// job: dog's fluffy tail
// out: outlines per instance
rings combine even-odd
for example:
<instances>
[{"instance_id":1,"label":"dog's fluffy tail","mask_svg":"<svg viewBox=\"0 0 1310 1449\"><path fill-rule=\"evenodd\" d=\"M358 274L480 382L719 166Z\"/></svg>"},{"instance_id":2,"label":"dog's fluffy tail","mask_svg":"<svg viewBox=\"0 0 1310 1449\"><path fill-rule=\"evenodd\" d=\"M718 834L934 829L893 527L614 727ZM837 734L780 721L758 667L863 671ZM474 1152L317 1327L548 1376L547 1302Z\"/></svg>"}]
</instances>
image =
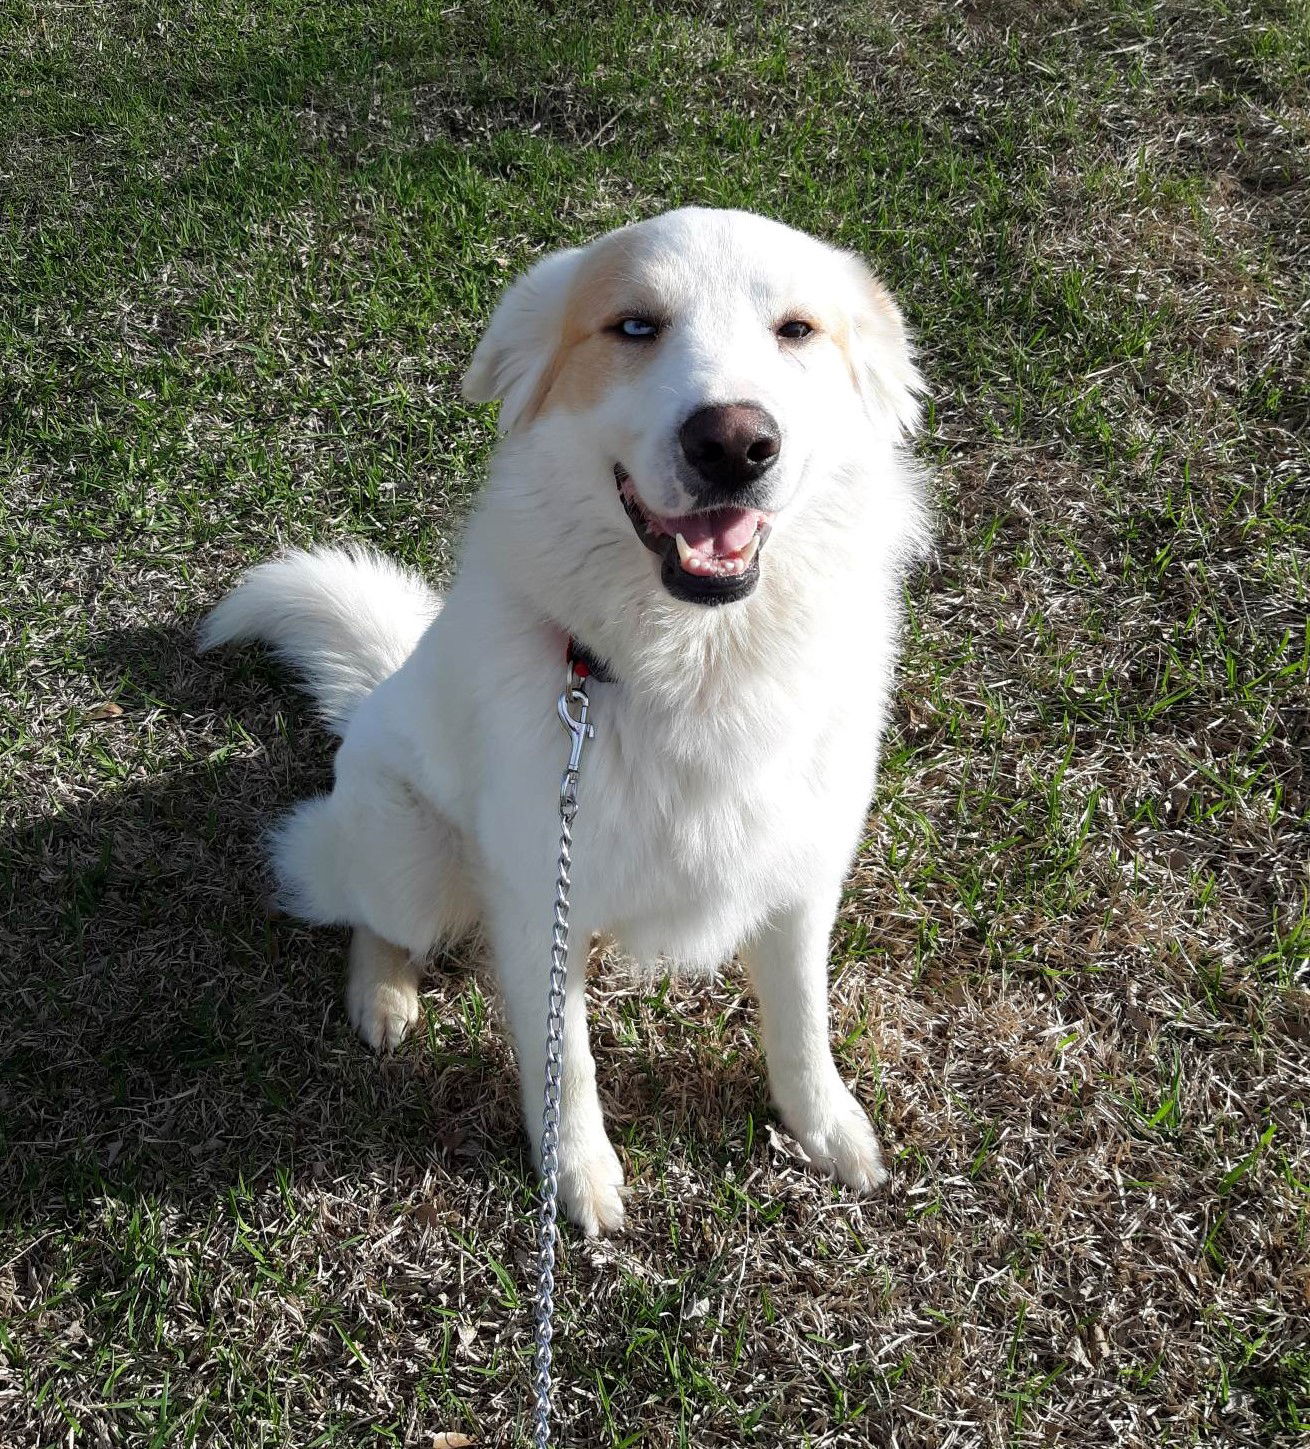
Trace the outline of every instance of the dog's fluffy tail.
<instances>
[{"instance_id":1,"label":"dog's fluffy tail","mask_svg":"<svg viewBox=\"0 0 1310 1449\"><path fill-rule=\"evenodd\" d=\"M233 641L261 640L300 672L326 723L340 734L358 704L405 660L441 607L441 599L418 577L378 554L358 547L295 550L250 570L200 625L199 644L202 651Z\"/></svg>"}]
</instances>

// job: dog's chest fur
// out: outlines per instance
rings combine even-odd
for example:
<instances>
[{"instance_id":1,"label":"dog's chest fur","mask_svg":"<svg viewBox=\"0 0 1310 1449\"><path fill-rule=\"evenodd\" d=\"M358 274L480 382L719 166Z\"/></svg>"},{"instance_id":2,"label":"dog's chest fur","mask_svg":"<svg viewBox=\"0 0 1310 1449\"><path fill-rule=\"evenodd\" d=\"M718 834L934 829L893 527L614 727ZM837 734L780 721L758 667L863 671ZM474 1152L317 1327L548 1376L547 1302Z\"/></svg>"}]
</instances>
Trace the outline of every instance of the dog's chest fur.
<instances>
[{"instance_id":1,"label":"dog's chest fur","mask_svg":"<svg viewBox=\"0 0 1310 1449\"><path fill-rule=\"evenodd\" d=\"M576 855L599 928L612 933L639 959L669 958L688 965L714 967L773 913L838 877L849 858L871 785L876 719L856 733L844 710L816 708L773 685L771 699L752 696L689 708L658 709L618 686L592 685L597 736L587 763Z\"/></svg>"}]
</instances>

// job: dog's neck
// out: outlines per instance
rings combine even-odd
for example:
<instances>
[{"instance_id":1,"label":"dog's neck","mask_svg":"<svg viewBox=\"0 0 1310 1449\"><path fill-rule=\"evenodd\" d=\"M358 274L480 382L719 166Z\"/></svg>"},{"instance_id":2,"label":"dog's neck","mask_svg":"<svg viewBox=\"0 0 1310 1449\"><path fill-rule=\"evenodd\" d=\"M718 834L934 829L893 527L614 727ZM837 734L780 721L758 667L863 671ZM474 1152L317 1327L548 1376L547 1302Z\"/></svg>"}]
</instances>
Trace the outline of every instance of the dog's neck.
<instances>
[{"instance_id":1,"label":"dog's neck","mask_svg":"<svg viewBox=\"0 0 1310 1449\"><path fill-rule=\"evenodd\" d=\"M703 712L730 729L735 718L745 731L753 720L790 706L794 685L853 667L883 646L879 638L851 637L870 628L869 589L895 588L922 522L911 464L889 453L883 465L835 470L790 516L780 517L761 559L761 583L748 599L715 607L677 601L658 586L647 557L634 555L632 540L620 532L613 537L576 526L594 502L579 497L577 511L568 507L573 479L535 477L513 443L506 443L465 541L495 573L502 599L527 621L552 620L559 630L561 664L565 637L571 634L598 660L633 704L658 714ZM896 613L895 602L880 598L876 614L890 626Z\"/></svg>"}]
</instances>

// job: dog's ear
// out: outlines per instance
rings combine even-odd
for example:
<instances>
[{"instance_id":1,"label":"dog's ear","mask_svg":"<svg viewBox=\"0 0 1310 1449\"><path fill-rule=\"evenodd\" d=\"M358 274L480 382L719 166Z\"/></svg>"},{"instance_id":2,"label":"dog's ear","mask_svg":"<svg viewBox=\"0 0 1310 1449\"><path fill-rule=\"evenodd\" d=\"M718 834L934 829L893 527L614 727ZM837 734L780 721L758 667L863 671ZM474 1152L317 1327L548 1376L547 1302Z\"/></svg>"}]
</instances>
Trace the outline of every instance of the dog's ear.
<instances>
[{"instance_id":1,"label":"dog's ear","mask_svg":"<svg viewBox=\"0 0 1310 1449\"><path fill-rule=\"evenodd\" d=\"M554 252L538 261L503 293L461 383L465 398L474 402L501 401L498 429L503 435L534 414L562 338L565 301L583 249Z\"/></svg>"},{"instance_id":2,"label":"dog's ear","mask_svg":"<svg viewBox=\"0 0 1310 1449\"><path fill-rule=\"evenodd\" d=\"M896 435L913 435L920 421L919 395L925 391L925 384L915 364L913 347L900 310L888 292L861 259L851 254L848 258L852 290L851 360L858 390L872 419L891 427Z\"/></svg>"}]
</instances>

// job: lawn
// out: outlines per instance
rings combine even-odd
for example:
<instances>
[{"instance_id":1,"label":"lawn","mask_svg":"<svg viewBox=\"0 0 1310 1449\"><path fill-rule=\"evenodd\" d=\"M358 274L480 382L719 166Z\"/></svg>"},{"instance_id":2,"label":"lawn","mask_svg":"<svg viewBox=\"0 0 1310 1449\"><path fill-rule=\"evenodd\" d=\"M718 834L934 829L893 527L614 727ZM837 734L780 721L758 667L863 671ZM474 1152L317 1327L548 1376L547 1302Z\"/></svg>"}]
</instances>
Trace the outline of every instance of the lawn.
<instances>
[{"instance_id":1,"label":"lawn","mask_svg":"<svg viewBox=\"0 0 1310 1449\"><path fill-rule=\"evenodd\" d=\"M0 1445L205 1446L518 1445L529 1388L530 1174L495 997L469 956L435 963L419 1037L380 1063L350 1033L340 999L344 938L269 917L260 836L280 808L328 779L331 745L285 677L256 651L196 658L193 624L242 566L285 544L355 536L443 577L492 440L492 413L462 403L457 382L499 288L538 252L689 200L759 209L866 253L905 306L932 390L919 453L934 468L938 548L909 586L905 655L881 788L832 947L840 1064L874 1113L894 1168L889 1190L864 1203L810 1176L768 1112L752 1008L741 978L635 986L603 968L592 986L601 1091L634 1188L625 1237L595 1244L565 1234L559 1350L563 1443L591 1446L1292 1446L1310 1428L1310 628L1310 350L1310 10L1294 3L626 3L9 0L0 30Z\"/></svg>"}]
</instances>

